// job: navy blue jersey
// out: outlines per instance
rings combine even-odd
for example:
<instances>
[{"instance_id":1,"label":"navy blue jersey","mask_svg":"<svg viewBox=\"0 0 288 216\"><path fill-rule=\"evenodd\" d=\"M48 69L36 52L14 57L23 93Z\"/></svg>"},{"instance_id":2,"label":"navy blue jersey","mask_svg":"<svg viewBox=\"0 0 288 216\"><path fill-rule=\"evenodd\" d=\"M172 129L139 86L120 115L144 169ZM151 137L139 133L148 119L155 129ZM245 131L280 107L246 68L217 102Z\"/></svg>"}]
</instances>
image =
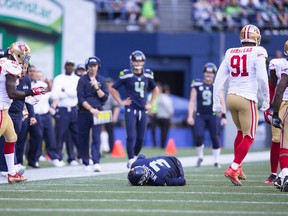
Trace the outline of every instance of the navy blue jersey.
<instances>
[{"instance_id":1,"label":"navy blue jersey","mask_svg":"<svg viewBox=\"0 0 288 216\"><path fill-rule=\"evenodd\" d=\"M96 79L98 83L99 88L106 94L101 98L99 97L97 93L95 88L91 86L90 81L91 83L91 80L88 74L86 74L80 78L78 82L77 89L78 104L80 109L81 110L88 111L82 105L84 101L86 101L94 108L99 109L97 110L102 110L102 107L107 100L108 99L109 91L105 81L104 77L98 74L96 75Z\"/></svg>"},{"instance_id":2,"label":"navy blue jersey","mask_svg":"<svg viewBox=\"0 0 288 216\"><path fill-rule=\"evenodd\" d=\"M194 80L196 81L192 81L191 87L196 89L197 93L197 108L196 113L199 114L209 114L209 115L213 114L212 108L213 104L213 84L208 85L201 81Z\"/></svg>"},{"instance_id":3,"label":"navy blue jersey","mask_svg":"<svg viewBox=\"0 0 288 216\"><path fill-rule=\"evenodd\" d=\"M126 93L127 97L131 97L129 98L133 101L132 102L130 106L137 109L145 109L145 106L147 102L147 92L153 90L156 86L156 82L155 84L153 73L150 69L145 69L144 68L143 73L139 74L139 75L128 69L124 69L126 70L121 71L119 77L115 82L112 87L118 90L121 86L124 86Z\"/></svg>"},{"instance_id":4,"label":"navy blue jersey","mask_svg":"<svg viewBox=\"0 0 288 216\"><path fill-rule=\"evenodd\" d=\"M13 101L9 109L9 112L18 113L21 115L24 107L25 101L25 99L16 99L18 100L13 100ZM28 75L25 75L19 82L19 83L16 88L19 91L23 91L23 92L27 91L31 89L31 81ZM35 117L33 105L26 103L26 106L28 110L29 114L31 117Z\"/></svg>"},{"instance_id":5,"label":"navy blue jersey","mask_svg":"<svg viewBox=\"0 0 288 216\"><path fill-rule=\"evenodd\" d=\"M149 169L150 176L148 180L147 185L160 186L182 186L186 184L186 181L184 177L184 173L182 165L179 160L175 157L169 156L159 156L150 158L146 158L146 156L144 155L139 155L136 161L132 164L131 168L133 168L137 166L143 166Z\"/></svg>"}]
</instances>

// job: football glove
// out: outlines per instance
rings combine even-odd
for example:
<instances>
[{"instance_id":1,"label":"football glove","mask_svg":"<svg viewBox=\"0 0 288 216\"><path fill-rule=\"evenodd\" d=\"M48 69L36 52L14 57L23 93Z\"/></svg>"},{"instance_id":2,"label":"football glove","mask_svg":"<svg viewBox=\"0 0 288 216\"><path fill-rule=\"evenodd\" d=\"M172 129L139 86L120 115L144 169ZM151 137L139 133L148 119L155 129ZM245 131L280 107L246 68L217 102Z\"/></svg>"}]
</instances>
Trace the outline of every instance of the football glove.
<instances>
[{"instance_id":1,"label":"football glove","mask_svg":"<svg viewBox=\"0 0 288 216\"><path fill-rule=\"evenodd\" d=\"M278 115L273 114L272 123L273 126L280 129L282 128L283 124L281 120Z\"/></svg>"},{"instance_id":2,"label":"football glove","mask_svg":"<svg viewBox=\"0 0 288 216\"><path fill-rule=\"evenodd\" d=\"M265 112L264 110L264 117L265 121L269 124L271 124L272 116L272 114L268 108Z\"/></svg>"},{"instance_id":3,"label":"football glove","mask_svg":"<svg viewBox=\"0 0 288 216\"><path fill-rule=\"evenodd\" d=\"M45 94L45 90L44 87L40 87L42 86L38 87L35 87L31 89L32 93L32 96L37 95Z\"/></svg>"}]
</instances>

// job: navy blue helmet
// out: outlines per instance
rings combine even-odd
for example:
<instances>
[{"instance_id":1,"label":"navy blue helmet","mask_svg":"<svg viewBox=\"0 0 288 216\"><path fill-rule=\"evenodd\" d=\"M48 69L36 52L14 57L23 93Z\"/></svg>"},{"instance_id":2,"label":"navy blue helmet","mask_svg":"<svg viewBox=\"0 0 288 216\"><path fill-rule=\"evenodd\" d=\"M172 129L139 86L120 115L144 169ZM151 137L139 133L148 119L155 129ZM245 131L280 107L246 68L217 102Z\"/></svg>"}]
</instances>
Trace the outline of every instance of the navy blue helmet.
<instances>
[{"instance_id":1,"label":"navy blue helmet","mask_svg":"<svg viewBox=\"0 0 288 216\"><path fill-rule=\"evenodd\" d=\"M129 60L130 58L130 64L133 69L142 69L144 66L146 58L143 52L142 52L138 50L135 51L131 53L133 54L131 54ZM144 63L141 65L135 66L134 63L136 61L141 61Z\"/></svg>"},{"instance_id":2,"label":"navy blue helmet","mask_svg":"<svg viewBox=\"0 0 288 216\"><path fill-rule=\"evenodd\" d=\"M208 64L207 62L204 66L203 72L211 72L215 74L216 74L217 70L217 68L215 64L210 62Z\"/></svg>"},{"instance_id":3,"label":"navy blue helmet","mask_svg":"<svg viewBox=\"0 0 288 216\"><path fill-rule=\"evenodd\" d=\"M133 168L129 171L129 172L127 177L130 184L136 186L141 186L147 182L149 178L149 170L145 167L141 166L137 166Z\"/></svg>"}]
</instances>

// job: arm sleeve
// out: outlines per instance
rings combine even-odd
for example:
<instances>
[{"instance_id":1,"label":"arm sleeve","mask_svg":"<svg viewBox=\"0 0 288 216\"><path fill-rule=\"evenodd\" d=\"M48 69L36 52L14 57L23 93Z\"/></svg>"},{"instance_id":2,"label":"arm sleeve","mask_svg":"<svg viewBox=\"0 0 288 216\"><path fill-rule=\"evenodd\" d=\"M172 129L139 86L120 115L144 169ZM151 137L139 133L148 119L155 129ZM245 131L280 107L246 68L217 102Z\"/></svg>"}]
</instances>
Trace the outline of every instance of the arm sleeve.
<instances>
[{"instance_id":1,"label":"arm sleeve","mask_svg":"<svg viewBox=\"0 0 288 216\"><path fill-rule=\"evenodd\" d=\"M166 180L166 185L169 186L184 186L186 183L186 179L184 178L178 177L180 178L171 178L167 177Z\"/></svg>"},{"instance_id":2,"label":"arm sleeve","mask_svg":"<svg viewBox=\"0 0 288 216\"><path fill-rule=\"evenodd\" d=\"M62 89L61 91L62 87L61 82L66 82L60 79L62 77L59 77L59 76L55 78L53 83L53 87L52 90L55 95L57 95L58 99L61 99L67 97L67 93L62 91Z\"/></svg>"},{"instance_id":3,"label":"arm sleeve","mask_svg":"<svg viewBox=\"0 0 288 216\"><path fill-rule=\"evenodd\" d=\"M82 80L80 79L78 82L77 88L77 92L78 102L79 106L83 106L82 105L85 100L84 95L84 84Z\"/></svg>"},{"instance_id":4,"label":"arm sleeve","mask_svg":"<svg viewBox=\"0 0 288 216\"><path fill-rule=\"evenodd\" d=\"M225 56L225 58L221 64L218 70L213 86L213 104L220 104L220 95L226 80L228 79L229 75L229 69L227 61Z\"/></svg>"},{"instance_id":5,"label":"arm sleeve","mask_svg":"<svg viewBox=\"0 0 288 216\"><path fill-rule=\"evenodd\" d=\"M28 103L25 103L26 106L30 117L35 117L34 108L34 106Z\"/></svg>"},{"instance_id":6,"label":"arm sleeve","mask_svg":"<svg viewBox=\"0 0 288 216\"><path fill-rule=\"evenodd\" d=\"M260 91L261 91L264 100L269 102L270 98L269 97L269 89L268 80L268 76L266 68L266 63L267 53L265 49L263 48L259 50L259 51L257 54L257 59L255 64L255 68L257 68L257 79Z\"/></svg>"}]
</instances>

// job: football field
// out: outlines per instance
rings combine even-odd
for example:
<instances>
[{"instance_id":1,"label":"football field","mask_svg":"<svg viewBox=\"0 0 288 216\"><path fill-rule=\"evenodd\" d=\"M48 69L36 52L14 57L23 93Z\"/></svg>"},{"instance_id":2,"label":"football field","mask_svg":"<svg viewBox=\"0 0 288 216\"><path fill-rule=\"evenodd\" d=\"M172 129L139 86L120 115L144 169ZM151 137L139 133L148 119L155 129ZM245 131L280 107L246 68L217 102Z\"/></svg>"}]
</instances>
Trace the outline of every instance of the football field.
<instances>
[{"instance_id":1,"label":"football field","mask_svg":"<svg viewBox=\"0 0 288 216\"><path fill-rule=\"evenodd\" d=\"M243 163L244 170L248 180L242 181L244 186L240 187L234 186L223 174L228 165L223 165L222 168L215 168L211 165L202 166L201 168L196 168L192 166L184 166L187 181L187 185L182 187L153 187L149 186L137 187L128 185L127 178L127 172L122 172L115 174L106 174L78 177L29 181L19 184L0 184L0 215L39 215L43 216L50 215L75 215L79 216L86 215L158 215L239 215L288 215L288 193L282 193L273 186L263 184L269 173L269 160L257 162L247 162ZM42 168L47 170L46 174L49 178L49 168ZM58 168L58 172L61 172L61 168Z\"/></svg>"}]
</instances>

